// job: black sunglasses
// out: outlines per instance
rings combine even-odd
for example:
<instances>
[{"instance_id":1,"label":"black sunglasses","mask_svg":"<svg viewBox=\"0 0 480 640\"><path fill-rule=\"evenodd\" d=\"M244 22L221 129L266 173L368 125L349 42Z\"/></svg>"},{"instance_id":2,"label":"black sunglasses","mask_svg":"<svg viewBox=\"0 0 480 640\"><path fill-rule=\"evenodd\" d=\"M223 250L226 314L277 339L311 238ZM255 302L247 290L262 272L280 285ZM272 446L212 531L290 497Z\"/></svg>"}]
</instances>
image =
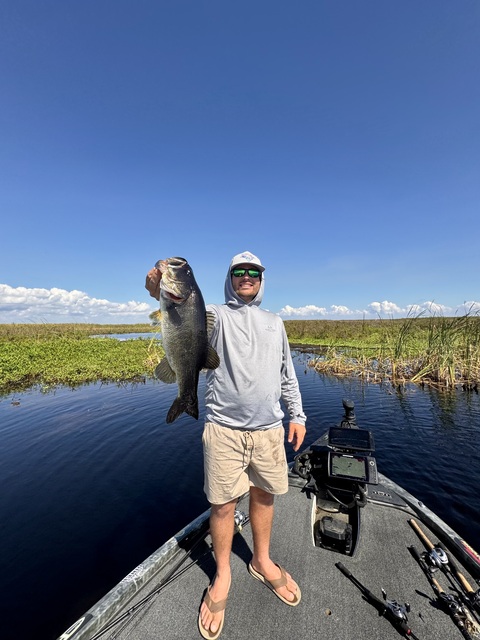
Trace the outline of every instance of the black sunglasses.
<instances>
[{"instance_id":1,"label":"black sunglasses","mask_svg":"<svg viewBox=\"0 0 480 640\"><path fill-rule=\"evenodd\" d=\"M258 278L260 275L260 271L257 269L256 269L235 268L231 270L231 275L235 276L236 277L243 277L247 272L249 277L254 278Z\"/></svg>"}]
</instances>

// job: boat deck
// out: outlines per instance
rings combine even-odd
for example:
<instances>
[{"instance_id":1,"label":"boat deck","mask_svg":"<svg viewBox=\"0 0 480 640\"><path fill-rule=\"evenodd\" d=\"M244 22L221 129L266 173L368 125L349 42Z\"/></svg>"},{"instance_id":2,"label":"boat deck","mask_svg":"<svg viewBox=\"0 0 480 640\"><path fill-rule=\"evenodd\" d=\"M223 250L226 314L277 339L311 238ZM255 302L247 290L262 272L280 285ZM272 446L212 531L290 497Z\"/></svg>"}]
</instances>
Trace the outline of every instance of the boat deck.
<instances>
[{"instance_id":1,"label":"boat deck","mask_svg":"<svg viewBox=\"0 0 480 640\"><path fill-rule=\"evenodd\" d=\"M331 640L395 640L402 635L365 600L361 592L334 564L341 561L363 585L380 599L382 586L390 600L410 603L409 624L418 640L458 640L463 634L446 613L439 608L438 601L426 577L408 549L412 544L421 552L426 549L407 521L415 514L405 505L399 506L370 502L361 512L362 521L360 542L353 558L313 546L311 528L312 499L300 488L304 483L293 477L288 494L276 498L275 517L270 556L289 571L302 589L302 602L296 607L287 606L262 584L251 577L246 568L252 556L252 537L249 523L234 538L232 558L232 583L221 637L225 640L244 640L248 638L274 638L280 640L323 638ZM116 622L109 630L90 637L138 640L197 640L201 637L197 625L198 612L204 591L216 572L208 535L179 570L164 586L160 586L170 567L155 575L125 607L130 613ZM438 572L438 580L447 593L456 593L455 589L444 574ZM422 524L423 529L435 543L439 538ZM248 500L244 499L238 507L248 513ZM471 585L477 586L467 571L463 570ZM135 608L135 604L153 592L152 596ZM177 554L170 564L179 562ZM387 494L390 489L379 486ZM396 496L394 502L403 503Z\"/></svg>"}]
</instances>

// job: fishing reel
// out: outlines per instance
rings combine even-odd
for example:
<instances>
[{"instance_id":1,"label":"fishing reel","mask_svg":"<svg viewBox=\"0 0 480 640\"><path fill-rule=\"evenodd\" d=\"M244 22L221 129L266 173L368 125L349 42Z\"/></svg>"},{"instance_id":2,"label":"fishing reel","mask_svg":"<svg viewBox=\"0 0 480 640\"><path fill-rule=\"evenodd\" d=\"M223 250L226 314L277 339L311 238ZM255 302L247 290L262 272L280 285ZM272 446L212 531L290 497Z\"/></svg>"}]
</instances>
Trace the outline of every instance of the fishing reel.
<instances>
[{"instance_id":1,"label":"fishing reel","mask_svg":"<svg viewBox=\"0 0 480 640\"><path fill-rule=\"evenodd\" d=\"M360 589L365 599L376 608L380 615L385 617L404 637L408 637L414 640L418 640L417 636L413 633L408 622L408 614L411 609L408 603L401 605L395 600L389 600L384 589L382 588L383 601L375 595L368 589L356 578L352 574L341 562L335 564L342 572L347 577Z\"/></svg>"},{"instance_id":2,"label":"fishing reel","mask_svg":"<svg viewBox=\"0 0 480 640\"><path fill-rule=\"evenodd\" d=\"M236 509L235 508L234 515L234 523L235 531L237 532L241 532L243 528L249 521L249 516L244 512L240 510Z\"/></svg>"},{"instance_id":3,"label":"fishing reel","mask_svg":"<svg viewBox=\"0 0 480 640\"><path fill-rule=\"evenodd\" d=\"M441 592L439 595L440 601L444 608L450 615L460 629L468 634L468 637L474 638L478 638L480 630L478 625L466 606L454 595Z\"/></svg>"},{"instance_id":4,"label":"fishing reel","mask_svg":"<svg viewBox=\"0 0 480 640\"><path fill-rule=\"evenodd\" d=\"M437 546L428 551L422 552L422 558L425 562L429 568L432 573L436 572L438 570L443 570L448 564L448 557L446 553L442 548Z\"/></svg>"},{"instance_id":5,"label":"fishing reel","mask_svg":"<svg viewBox=\"0 0 480 640\"><path fill-rule=\"evenodd\" d=\"M410 604L406 602L404 605L400 605L396 600L391 600L387 599L386 591L382 588L381 590L383 598L388 609L390 614L391 620L395 626L404 624L408 623L408 618L407 614L410 613L411 609Z\"/></svg>"}]
</instances>

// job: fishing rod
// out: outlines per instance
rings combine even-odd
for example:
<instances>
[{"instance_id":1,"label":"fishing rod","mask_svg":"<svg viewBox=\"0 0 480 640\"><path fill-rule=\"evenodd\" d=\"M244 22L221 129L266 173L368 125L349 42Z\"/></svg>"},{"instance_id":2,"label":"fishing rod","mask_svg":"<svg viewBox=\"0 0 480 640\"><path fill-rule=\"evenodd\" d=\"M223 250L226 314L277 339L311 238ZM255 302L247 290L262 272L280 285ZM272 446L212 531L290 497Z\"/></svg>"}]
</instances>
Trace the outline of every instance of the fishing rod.
<instances>
[{"instance_id":1,"label":"fishing rod","mask_svg":"<svg viewBox=\"0 0 480 640\"><path fill-rule=\"evenodd\" d=\"M438 582L433 576L431 568L413 545L408 547L410 552L417 561L427 577L433 589L436 594L441 607L448 613L466 640L480 640L480 628L472 614L468 608L457 595L446 593Z\"/></svg>"},{"instance_id":2,"label":"fishing rod","mask_svg":"<svg viewBox=\"0 0 480 640\"><path fill-rule=\"evenodd\" d=\"M446 547L439 542L435 545L433 544L414 519L409 519L409 523L423 542L428 550L423 558L430 567L432 572L439 569L454 579L461 588L467 604L479 623L480 605L480 589L474 590L464 575L459 570L457 566L447 552Z\"/></svg>"},{"instance_id":3,"label":"fishing rod","mask_svg":"<svg viewBox=\"0 0 480 640\"><path fill-rule=\"evenodd\" d=\"M366 600L378 610L380 616L384 617L394 626L396 630L404 636L413 640L419 640L419 638L414 634L409 625L407 615L410 611L410 604L400 605L396 600L388 600L386 592L382 589L383 600L377 597L358 580L352 574L341 562L336 563L337 568L359 588Z\"/></svg>"},{"instance_id":4,"label":"fishing rod","mask_svg":"<svg viewBox=\"0 0 480 640\"><path fill-rule=\"evenodd\" d=\"M452 558L448 555L446 550L443 544L439 542L438 545L445 553L447 556L449 564L454 574L465 591L468 599L471 604L478 613L480 613L480 588L475 591L466 578L459 570L457 566L454 562Z\"/></svg>"}]
</instances>

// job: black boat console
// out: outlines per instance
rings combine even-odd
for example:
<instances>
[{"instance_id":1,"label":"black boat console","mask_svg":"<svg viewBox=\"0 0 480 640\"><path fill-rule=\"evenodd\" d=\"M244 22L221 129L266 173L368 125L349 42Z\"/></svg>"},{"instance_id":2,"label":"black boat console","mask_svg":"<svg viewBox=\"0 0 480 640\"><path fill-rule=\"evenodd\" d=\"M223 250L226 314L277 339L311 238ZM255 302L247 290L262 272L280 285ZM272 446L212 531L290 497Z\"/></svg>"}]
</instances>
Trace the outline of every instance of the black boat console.
<instances>
[{"instance_id":1,"label":"black boat console","mask_svg":"<svg viewBox=\"0 0 480 640\"><path fill-rule=\"evenodd\" d=\"M376 461L372 454L375 450L374 439L371 431L359 428L356 423L353 401L343 400L345 413L340 425L333 427L325 434L295 458L293 472L308 481L303 489L315 495L314 538L316 546L353 556L359 537L360 529L360 511L367 503L367 484L378 485L378 477Z\"/></svg>"}]
</instances>

